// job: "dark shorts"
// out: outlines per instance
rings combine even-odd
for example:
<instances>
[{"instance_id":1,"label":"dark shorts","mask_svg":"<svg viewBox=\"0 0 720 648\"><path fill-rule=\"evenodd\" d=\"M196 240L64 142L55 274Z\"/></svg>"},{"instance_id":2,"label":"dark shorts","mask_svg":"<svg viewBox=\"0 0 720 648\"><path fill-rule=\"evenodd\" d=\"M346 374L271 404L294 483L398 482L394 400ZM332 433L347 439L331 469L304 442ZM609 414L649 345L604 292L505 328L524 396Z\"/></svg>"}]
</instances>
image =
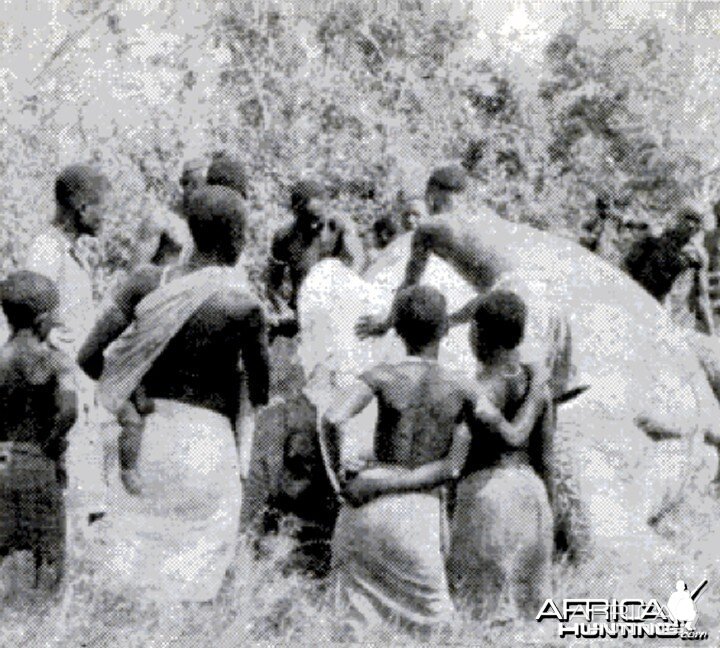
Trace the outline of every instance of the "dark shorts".
<instances>
[{"instance_id":1,"label":"dark shorts","mask_svg":"<svg viewBox=\"0 0 720 648\"><path fill-rule=\"evenodd\" d=\"M65 534L65 517L63 491L57 477L56 463L44 455L36 445L23 443L0 443L0 552L6 554L15 550L29 550L49 560L61 560L64 552Z\"/></svg>"}]
</instances>

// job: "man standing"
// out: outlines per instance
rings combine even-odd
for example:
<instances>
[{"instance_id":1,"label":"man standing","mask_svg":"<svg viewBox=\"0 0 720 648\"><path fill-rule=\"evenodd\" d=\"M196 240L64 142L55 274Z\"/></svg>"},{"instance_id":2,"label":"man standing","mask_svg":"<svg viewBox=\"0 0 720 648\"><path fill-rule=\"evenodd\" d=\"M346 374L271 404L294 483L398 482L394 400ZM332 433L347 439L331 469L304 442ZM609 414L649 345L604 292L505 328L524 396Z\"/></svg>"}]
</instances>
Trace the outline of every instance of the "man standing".
<instances>
[{"instance_id":1,"label":"man standing","mask_svg":"<svg viewBox=\"0 0 720 648\"><path fill-rule=\"evenodd\" d=\"M665 303L676 281L685 270L693 271L691 296L697 320L702 331L709 334L714 334L714 325L709 297L708 257L703 238L703 215L699 208L686 204L677 212L675 224L658 236L649 235L636 242L626 256L624 266L628 273L661 303Z\"/></svg>"},{"instance_id":2,"label":"man standing","mask_svg":"<svg viewBox=\"0 0 720 648\"><path fill-rule=\"evenodd\" d=\"M50 227L33 240L24 267L56 281L59 292L58 325L50 334L49 344L74 360L80 347L95 319L95 307L90 269L77 249L80 237L92 237L98 235L110 185L104 174L87 165L77 164L64 168L57 177L55 185L56 213ZM103 516L105 509L105 496L104 453L99 427L93 419L93 384L85 377L78 375L79 414L77 423L70 432L67 464L68 476L68 494L72 509L80 512L81 523L91 524Z\"/></svg>"},{"instance_id":3,"label":"man standing","mask_svg":"<svg viewBox=\"0 0 720 648\"><path fill-rule=\"evenodd\" d=\"M168 265L185 259L192 252L192 242L186 222L186 214L192 194L206 184L205 175L206 164L204 160L196 158L184 162L179 182L181 189L181 203L173 210L163 206L143 218L137 230L134 250L133 267L148 263L159 265Z\"/></svg>"}]
</instances>

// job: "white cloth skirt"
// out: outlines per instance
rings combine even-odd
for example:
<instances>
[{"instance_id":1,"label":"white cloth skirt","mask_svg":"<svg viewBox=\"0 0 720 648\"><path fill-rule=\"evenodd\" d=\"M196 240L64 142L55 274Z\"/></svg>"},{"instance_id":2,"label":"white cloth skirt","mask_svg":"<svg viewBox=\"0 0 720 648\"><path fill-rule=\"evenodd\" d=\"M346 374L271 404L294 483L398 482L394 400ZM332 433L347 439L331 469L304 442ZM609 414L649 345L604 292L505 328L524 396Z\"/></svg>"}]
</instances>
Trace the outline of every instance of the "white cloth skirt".
<instances>
[{"instance_id":1,"label":"white cloth skirt","mask_svg":"<svg viewBox=\"0 0 720 648\"><path fill-rule=\"evenodd\" d=\"M142 494L132 497L120 487L115 489L108 512L107 559L103 566L109 589L160 601L210 601L217 595L235 553L241 502L241 489L237 451L229 419L210 410L172 401L155 400L155 412L146 418L138 466L142 482Z\"/></svg>"},{"instance_id":2,"label":"white cloth skirt","mask_svg":"<svg viewBox=\"0 0 720 648\"><path fill-rule=\"evenodd\" d=\"M412 627L427 628L450 621L454 612L448 586L443 549L447 532L444 503L438 492L385 495L356 508L346 505L341 508L333 537L333 569L335 574L336 604L340 611L347 614L351 622L360 626L374 626L390 620Z\"/></svg>"}]
</instances>

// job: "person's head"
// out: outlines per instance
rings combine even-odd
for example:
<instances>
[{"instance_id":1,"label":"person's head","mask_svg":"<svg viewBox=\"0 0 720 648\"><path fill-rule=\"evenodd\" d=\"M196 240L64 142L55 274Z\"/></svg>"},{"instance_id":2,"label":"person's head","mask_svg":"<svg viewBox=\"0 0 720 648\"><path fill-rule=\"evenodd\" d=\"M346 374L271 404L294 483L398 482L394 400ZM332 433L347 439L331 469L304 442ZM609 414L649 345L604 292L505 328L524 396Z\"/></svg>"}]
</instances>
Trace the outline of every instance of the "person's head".
<instances>
[{"instance_id":1,"label":"person's head","mask_svg":"<svg viewBox=\"0 0 720 648\"><path fill-rule=\"evenodd\" d=\"M286 416L286 425L288 433L284 443L283 452L283 462L285 469L298 478L309 478L317 472L318 468L322 469L319 447L317 443L317 409L303 396L289 398L287 403Z\"/></svg>"},{"instance_id":2,"label":"person's head","mask_svg":"<svg viewBox=\"0 0 720 648\"><path fill-rule=\"evenodd\" d=\"M290 190L290 205L299 227L304 230L309 232L318 231L321 224L321 216L316 209L327 197L327 192L321 183L315 180L310 179L298 180L293 184Z\"/></svg>"},{"instance_id":3,"label":"person's head","mask_svg":"<svg viewBox=\"0 0 720 648\"><path fill-rule=\"evenodd\" d=\"M688 589L686 583L682 580L678 580L676 583L676 589L678 592L682 592Z\"/></svg>"},{"instance_id":4,"label":"person's head","mask_svg":"<svg viewBox=\"0 0 720 648\"><path fill-rule=\"evenodd\" d=\"M44 339L48 334L55 323L56 313L59 303L59 291L54 281L41 274L29 271L20 271L10 274L0 285L0 301L4 313L9 325L14 332L21 330L32 330L40 337Z\"/></svg>"},{"instance_id":5,"label":"person's head","mask_svg":"<svg viewBox=\"0 0 720 648\"><path fill-rule=\"evenodd\" d=\"M207 186L199 189L191 196L188 208L188 225L194 241L196 252L213 257L223 264L235 265L242 251L245 240L246 211L241 197L235 190L221 186Z\"/></svg>"},{"instance_id":6,"label":"person's head","mask_svg":"<svg viewBox=\"0 0 720 648\"><path fill-rule=\"evenodd\" d=\"M691 204L684 204L678 211L675 218L676 223L674 228L676 232L683 241L688 241L701 231L703 230L705 220L702 211L698 206Z\"/></svg>"},{"instance_id":7,"label":"person's head","mask_svg":"<svg viewBox=\"0 0 720 648\"><path fill-rule=\"evenodd\" d=\"M205 175L206 165L205 161L199 158L195 158L184 162L179 182L182 189L182 193L183 207L186 209L189 203L190 196L199 188L205 185L206 181Z\"/></svg>"},{"instance_id":8,"label":"person's head","mask_svg":"<svg viewBox=\"0 0 720 648\"><path fill-rule=\"evenodd\" d=\"M55 194L57 211L56 216L56 223L67 231L76 236L84 234L93 236L98 233L101 223L107 197L110 191L110 183L104 175L89 165L75 164L64 168L56 178L55 187Z\"/></svg>"},{"instance_id":9,"label":"person's head","mask_svg":"<svg viewBox=\"0 0 720 648\"><path fill-rule=\"evenodd\" d=\"M414 231L417 226L418 222L428 215L428 206L423 198L416 197L403 200L400 205L399 214L400 224L404 232Z\"/></svg>"},{"instance_id":10,"label":"person's head","mask_svg":"<svg viewBox=\"0 0 720 648\"><path fill-rule=\"evenodd\" d=\"M396 298L394 328L396 332L403 341L409 354L416 355L425 351L432 350L436 353L440 342L449 329L446 297L435 288L423 285L415 285L402 290Z\"/></svg>"},{"instance_id":11,"label":"person's head","mask_svg":"<svg viewBox=\"0 0 720 648\"><path fill-rule=\"evenodd\" d=\"M227 187L236 191L241 195L243 199L247 199L249 192L249 182L244 165L238 159L231 156L227 152L222 152L214 155L207 172L207 184Z\"/></svg>"},{"instance_id":12,"label":"person's head","mask_svg":"<svg viewBox=\"0 0 720 648\"><path fill-rule=\"evenodd\" d=\"M374 246L378 249L383 249L389 245L399 233L399 229L395 218L391 214L386 214L376 218L372 226Z\"/></svg>"},{"instance_id":13,"label":"person's head","mask_svg":"<svg viewBox=\"0 0 720 648\"><path fill-rule=\"evenodd\" d=\"M452 210L454 197L464 192L467 186L467 173L460 165L450 165L437 168L432 173L427 183L425 197L427 208L429 213L434 215Z\"/></svg>"},{"instance_id":14,"label":"person's head","mask_svg":"<svg viewBox=\"0 0 720 648\"><path fill-rule=\"evenodd\" d=\"M499 352L513 350L519 345L523 338L525 330L527 308L525 303L520 296L513 292L501 290L491 292L480 301L476 309L470 329L470 344L477 359L486 364L497 356Z\"/></svg>"}]
</instances>

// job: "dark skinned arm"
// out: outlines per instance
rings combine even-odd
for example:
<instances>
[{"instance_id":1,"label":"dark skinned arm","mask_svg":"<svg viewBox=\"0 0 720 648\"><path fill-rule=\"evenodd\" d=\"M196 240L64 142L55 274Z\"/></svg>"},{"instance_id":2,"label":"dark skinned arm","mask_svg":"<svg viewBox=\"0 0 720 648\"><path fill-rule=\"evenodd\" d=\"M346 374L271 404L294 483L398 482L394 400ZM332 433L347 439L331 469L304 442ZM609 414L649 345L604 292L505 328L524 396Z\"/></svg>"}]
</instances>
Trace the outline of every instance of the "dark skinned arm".
<instances>
[{"instance_id":1,"label":"dark skinned arm","mask_svg":"<svg viewBox=\"0 0 720 648\"><path fill-rule=\"evenodd\" d=\"M66 480L64 456L68 444L66 436L77 420L78 410L77 388L74 375L74 370L68 358L58 354L55 399L55 412L52 433L43 445L43 452L56 462L58 480L64 487Z\"/></svg>"},{"instance_id":2,"label":"dark skinned arm","mask_svg":"<svg viewBox=\"0 0 720 648\"><path fill-rule=\"evenodd\" d=\"M478 398L473 415L475 420L483 426L490 434L499 434L507 444L513 447L523 447L528 441L529 437L544 409L551 407L551 397L547 379L547 369L539 368L534 371L528 396L525 400L512 421L508 421L497 407L488 398Z\"/></svg>"},{"instance_id":3,"label":"dark skinned arm","mask_svg":"<svg viewBox=\"0 0 720 648\"><path fill-rule=\"evenodd\" d=\"M243 336L242 359L244 370L248 377L249 400L253 407L257 407L267 404L269 395L270 371L269 356L266 319L262 307L257 305L248 312L245 318Z\"/></svg>"},{"instance_id":4,"label":"dark skinned arm","mask_svg":"<svg viewBox=\"0 0 720 648\"><path fill-rule=\"evenodd\" d=\"M485 296L483 293L470 300L462 307L449 315L448 322L450 326L460 325L468 323L472 320L479 304Z\"/></svg>"},{"instance_id":5,"label":"dark skinned arm","mask_svg":"<svg viewBox=\"0 0 720 648\"><path fill-rule=\"evenodd\" d=\"M269 394L270 374L267 327L262 306L255 305L244 315L243 344L241 351L242 361L242 373L240 380L238 399L238 407L234 428L239 456L240 474L242 480L248 479L250 471L255 430L255 409L268 403Z\"/></svg>"},{"instance_id":6,"label":"dark skinned arm","mask_svg":"<svg viewBox=\"0 0 720 648\"><path fill-rule=\"evenodd\" d=\"M283 301L280 294L281 287L285 279L288 263L283 231L275 233L272 243L266 271L266 291L269 302L276 311L281 312L283 310Z\"/></svg>"},{"instance_id":7,"label":"dark skinned arm","mask_svg":"<svg viewBox=\"0 0 720 648\"><path fill-rule=\"evenodd\" d=\"M321 449L330 481L337 495L340 495L341 488L340 484L344 481L344 476L339 476L340 464L339 449L341 445L341 440L349 421L359 414L371 403L375 396L373 390L364 382L358 381L349 391L344 398L340 399L336 404L330 407L323 417L321 428Z\"/></svg>"},{"instance_id":8,"label":"dark skinned arm","mask_svg":"<svg viewBox=\"0 0 720 648\"><path fill-rule=\"evenodd\" d=\"M413 469L407 469L395 466L384 466L387 470L382 473L363 471L346 485L343 493L353 505L359 505L384 494L414 492L432 489L447 482L457 480L461 475L470 448L471 436L466 426L462 423L454 432L451 448L446 456L442 459L428 463Z\"/></svg>"}]
</instances>

